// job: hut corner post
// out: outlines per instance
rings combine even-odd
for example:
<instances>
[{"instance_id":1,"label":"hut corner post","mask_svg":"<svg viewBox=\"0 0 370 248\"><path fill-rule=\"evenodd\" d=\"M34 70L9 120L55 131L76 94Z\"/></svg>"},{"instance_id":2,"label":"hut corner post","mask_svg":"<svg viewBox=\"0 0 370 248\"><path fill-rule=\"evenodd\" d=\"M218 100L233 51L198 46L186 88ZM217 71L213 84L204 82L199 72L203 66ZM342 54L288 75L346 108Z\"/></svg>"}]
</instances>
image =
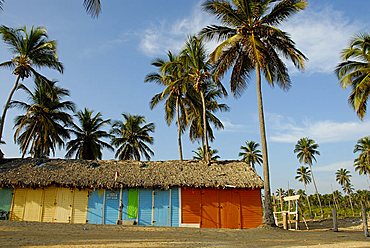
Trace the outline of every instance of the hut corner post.
<instances>
[{"instance_id":1,"label":"hut corner post","mask_svg":"<svg viewBox=\"0 0 370 248\"><path fill-rule=\"evenodd\" d=\"M336 208L332 208L333 225L333 230L334 232L338 232L338 227L337 216L337 212Z\"/></svg>"},{"instance_id":2,"label":"hut corner post","mask_svg":"<svg viewBox=\"0 0 370 248\"><path fill-rule=\"evenodd\" d=\"M363 228L365 237L369 237L368 225L367 218L366 208L364 204L362 202L361 206L362 204L362 214Z\"/></svg>"}]
</instances>

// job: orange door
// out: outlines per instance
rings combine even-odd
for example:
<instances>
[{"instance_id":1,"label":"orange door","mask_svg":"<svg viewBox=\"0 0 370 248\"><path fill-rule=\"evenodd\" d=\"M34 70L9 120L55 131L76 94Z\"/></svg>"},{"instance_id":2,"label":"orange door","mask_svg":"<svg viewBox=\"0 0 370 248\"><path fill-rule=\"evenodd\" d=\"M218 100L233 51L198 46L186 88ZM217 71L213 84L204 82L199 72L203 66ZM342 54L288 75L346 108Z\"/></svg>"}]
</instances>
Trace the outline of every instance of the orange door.
<instances>
[{"instance_id":1,"label":"orange door","mask_svg":"<svg viewBox=\"0 0 370 248\"><path fill-rule=\"evenodd\" d=\"M216 189L205 189L201 190L201 227L206 228L218 228L220 227L219 214L219 207L218 190Z\"/></svg>"},{"instance_id":2,"label":"orange door","mask_svg":"<svg viewBox=\"0 0 370 248\"><path fill-rule=\"evenodd\" d=\"M181 211L182 223L187 224L199 224L200 222L200 207L201 199L200 190L198 189L186 188L182 188L181 191Z\"/></svg>"},{"instance_id":3,"label":"orange door","mask_svg":"<svg viewBox=\"0 0 370 248\"><path fill-rule=\"evenodd\" d=\"M262 206L261 202L260 189L242 189L244 190L240 190L241 198L241 203L242 209L241 213L242 219L242 228L254 228L260 226L262 223Z\"/></svg>"},{"instance_id":4,"label":"orange door","mask_svg":"<svg viewBox=\"0 0 370 248\"><path fill-rule=\"evenodd\" d=\"M240 199L240 195L239 190L219 190L220 206L221 228L241 228L241 218Z\"/></svg>"}]
</instances>

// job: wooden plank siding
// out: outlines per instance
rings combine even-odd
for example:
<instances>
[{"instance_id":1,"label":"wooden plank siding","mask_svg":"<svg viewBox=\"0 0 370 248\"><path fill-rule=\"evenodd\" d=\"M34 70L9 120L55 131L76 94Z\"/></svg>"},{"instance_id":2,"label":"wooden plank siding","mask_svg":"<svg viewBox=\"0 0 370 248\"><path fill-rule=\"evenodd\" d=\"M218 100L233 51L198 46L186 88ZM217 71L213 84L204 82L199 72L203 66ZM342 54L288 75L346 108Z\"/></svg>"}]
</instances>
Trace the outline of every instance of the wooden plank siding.
<instances>
[{"instance_id":1,"label":"wooden plank siding","mask_svg":"<svg viewBox=\"0 0 370 248\"><path fill-rule=\"evenodd\" d=\"M182 216L181 223L184 227L189 224L193 225L196 224L203 228L232 228L236 229L247 228L254 228L260 226L262 223L262 209L260 191L259 189L205 189L183 188L181 191L181 208Z\"/></svg>"}]
</instances>

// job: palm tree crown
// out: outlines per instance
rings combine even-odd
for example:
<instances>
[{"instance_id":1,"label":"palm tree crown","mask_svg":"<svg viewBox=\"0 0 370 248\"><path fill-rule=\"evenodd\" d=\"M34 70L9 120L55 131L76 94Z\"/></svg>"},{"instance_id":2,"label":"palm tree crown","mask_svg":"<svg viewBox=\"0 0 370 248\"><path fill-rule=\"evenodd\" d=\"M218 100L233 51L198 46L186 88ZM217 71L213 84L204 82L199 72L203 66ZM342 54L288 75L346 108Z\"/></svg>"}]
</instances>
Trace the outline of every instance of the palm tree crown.
<instances>
[{"instance_id":1,"label":"palm tree crown","mask_svg":"<svg viewBox=\"0 0 370 248\"><path fill-rule=\"evenodd\" d=\"M102 149L107 148L113 151L113 147L109 144L103 141L102 138L112 138L106 131L102 130L102 127L110 123L110 119L103 120L100 111L94 115L93 112L86 108L82 111L78 111L76 116L80 125L76 125L74 122L71 126L70 132L76 136L76 138L71 140L67 143L67 152L66 157L69 158L73 157L74 153L76 159L82 159L91 160L102 159Z\"/></svg>"},{"instance_id":2,"label":"palm tree crown","mask_svg":"<svg viewBox=\"0 0 370 248\"><path fill-rule=\"evenodd\" d=\"M204 153L204 148L200 147L198 147L196 151L192 151L194 154L193 159L198 160L204 160L205 152ZM216 149L212 149L213 148L209 147L209 153L208 151L210 158L211 156L211 161L217 161L220 157L220 156L216 154L218 154L218 150Z\"/></svg>"},{"instance_id":3,"label":"palm tree crown","mask_svg":"<svg viewBox=\"0 0 370 248\"><path fill-rule=\"evenodd\" d=\"M350 171L346 169L342 168L336 171L336 181L342 186L346 186L344 185L350 184L350 177L351 179Z\"/></svg>"},{"instance_id":4,"label":"palm tree crown","mask_svg":"<svg viewBox=\"0 0 370 248\"><path fill-rule=\"evenodd\" d=\"M154 153L147 144L153 144L154 140L150 133L153 133L155 129L155 125L151 123L146 124L145 116L126 114L122 114L125 122L119 121L114 122L112 127L111 134L114 135L111 144L117 148L116 152L115 157L121 160L140 160L143 155L148 161Z\"/></svg>"},{"instance_id":5,"label":"palm tree crown","mask_svg":"<svg viewBox=\"0 0 370 248\"><path fill-rule=\"evenodd\" d=\"M352 89L348 101L352 107L353 107L360 119L363 119L366 113L367 105L367 101L369 97L370 91L370 34L362 34L357 36L351 40L349 48L344 49L341 55L343 62L339 64L336 68L336 73L339 79L340 79L340 83L343 88L351 87Z\"/></svg>"},{"instance_id":6,"label":"palm tree crown","mask_svg":"<svg viewBox=\"0 0 370 248\"><path fill-rule=\"evenodd\" d=\"M68 90L57 87L55 81L49 82L39 78L35 82L36 86L33 92L31 91L23 85L18 88L22 89L28 95L30 102L13 101L10 105L10 107L19 107L27 112L23 115L17 116L15 120L15 130L14 138L19 145L23 156L28 152L34 157L38 158L43 157L48 157L51 151L55 156L55 149L57 145L60 148L64 146L64 140L69 138L69 131L64 127L72 123L72 119L68 111L74 111L74 104L70 101L63 101L62 98L69 95Z\"/></svg>"},{"instance_id":7,"label":"palm tree crown","mask_svg":"<svg viewBox=\"0 0 370 248\"><path fill-rule=\"evenodd\" d=\"M246 146L242 146L239 148L243 151L239 153L239 156L242 156L242 159L240 159L250 165L254 170L255 168L255 164L257 164L261 165L263 162L261 151L258 149L259 145L259 144L253 141L246 141Z\"/></svg>"},{"instance_id":8,"label":"palm tree crown","mask_svg":"<svg viewBox=\"0 0 370 248\"><path fill-rule=\"evenodd\" d=\"M363 174L365 175L368 174L370 175L370 136L368 136L362 138L358 140L353 152L355 153L359 153L358 157L356 158L354 162L355 169L357 172L358 170L360 175Z\"/></svg>"},{"instance_id":9,"label":"palm tree crown","mask_svg":"<svg viewBox=\"0 0 370 248\"><path fill-rule=\"evenodd\" d=\"M310 169L308 167L302 166L297 169L297 176L294 178L305 185L310 184L312 180L311 173Z\"/></svg>"},{"instance_id":10,"label":"palm tree crown","mask_svg":"<svg viewBox=\"0 0 370 248\"><path fill-rule=\"evenodd\" d=\"M319 148L319 145L315 143L316 142L312 139L307 138L309 137L304 137L299 140L296 145L294 151L297 155L297 157L300 163L306 164L311 166L316 159L315 155L320 155L320 153L317 149Z\"/></svg>"}]
</instances>

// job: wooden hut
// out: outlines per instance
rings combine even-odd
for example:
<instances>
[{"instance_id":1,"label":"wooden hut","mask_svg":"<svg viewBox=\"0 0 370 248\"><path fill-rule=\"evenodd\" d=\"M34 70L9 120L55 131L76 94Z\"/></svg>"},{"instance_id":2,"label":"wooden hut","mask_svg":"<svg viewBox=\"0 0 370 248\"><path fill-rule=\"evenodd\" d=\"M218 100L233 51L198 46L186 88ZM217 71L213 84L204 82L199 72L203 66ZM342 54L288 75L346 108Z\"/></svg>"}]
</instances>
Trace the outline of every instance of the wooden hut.
<instances>
[{"instance_id":1,"label":"wooden hut","mask_svg":"<svg viewBox=\"0 0 370 248\"><path fill-rule=\"evenodd\" d=\"M15 159L1 161L0 168L0 187L15 189L11 206L11 219L16 220L58 222L105 224L115 224L120 223L153 226L182 226L216 228L250 228L259 226L262 222L262 212L260 190L263 186L261 178L250 168L245 163L238 161L222 161L213 163L209 166L200 161L174 161L152 162L126 161L95 161L52 159Z\"/></svg>"}]
</instances>

